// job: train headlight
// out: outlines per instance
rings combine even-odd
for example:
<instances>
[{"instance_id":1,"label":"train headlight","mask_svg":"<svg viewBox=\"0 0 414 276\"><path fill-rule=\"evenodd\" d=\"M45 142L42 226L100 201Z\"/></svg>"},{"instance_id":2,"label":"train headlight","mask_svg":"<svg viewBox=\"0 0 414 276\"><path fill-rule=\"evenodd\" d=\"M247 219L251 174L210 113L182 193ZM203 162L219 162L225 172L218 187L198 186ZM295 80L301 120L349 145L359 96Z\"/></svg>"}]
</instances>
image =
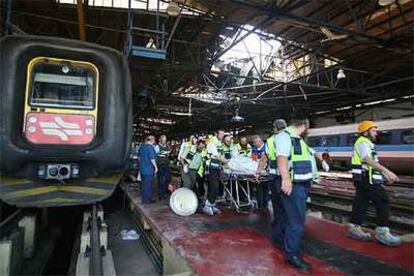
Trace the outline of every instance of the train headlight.
<instances>
[{"instance_id":1,"label":"train headlight","mask_svg":"<svg viewBox=\"0 0 414 276\"><path fill-rule=\"evenodd\" d=\"M91 128L86 128L85 131L86 134L89 135L93 133L93 129Z\"/></svg>"},{"instance_id":2,"label":"train headlight","mask_svg":"<svg viewBox=\"0 0 414 276\"><path fill-rule=\"evenodd\" d=\"M37 122L37 118L33 116L32 116L28 118L28 121L31 123L36 123Z\"/></svg>"},{"instance_id":3,"label":"train headlight","mask_svg":"<svg viewBox=\"0 0 414 276\"><path fill-rule=\"evenodd\" d=\"M44 165L39 165L37 173L38 178L43 179L46 177L46 166Z\"/></svg>"},{"instance_id":4,"label":"train headlight","mask_svg":"<svg viewBox=\"0 0 414 276\"><path fill-rule=\"evenodd\" d=\"M59 170L57 166L49 166L48 171L48 176L49 176L53 178L57 177L59 173Z\"/></svg>"},{"instance_id":5,"label":"train headlight","mask_svg":"<svg viewBox=\"0 0 414 276\"><path fill-rule=\"evenodd\" d=\"M62 67L62 71L65 75L66 74L70 71L69 67L65 66Z\"/></svg>"},{"instance_id":6,"label":"train headlight","mask_svg":"<svg viewBox=\"0 0 414 276\"><path fill-rule=\"evenodd\" d=\"M63 178L65 178L69 176L70 171L68 167L64 166L63 166L59 168L59 176Z\"/></svg>"},{"instance_id":7,"label":"train headlight","mask_svg":"<svg viewBox=\"0 0 414 276\"><path fill-rule=\"evenodd\" d=\"M48 179L63 179L78 178L79 176L79 166L76 164L47 164L47 168L43 165L44 176L43 178ZM42 172L40 172L40 168L39 166L38 177Z\"/></svg>"},{"instance_id":8,"label":"train headlight","mask_svg":"<svg viewBox=\"0 0 414 276\"><path fill-rule=\"evenodd\" d=\"M35 130L37 130L35 126L28 126L27 130L28 130L29 133L33 133L37 131Z\"/></svg>"},{"instance_id":9,"label":"train headlight","mask_svg":"<svg viewBox=\"0 0 414 276\"><path fill-rule=\"evenodd\" d=\"M87 121L85 122L87 126L92 126L93 125L93 121L91 119L87 119L89 120L85 120Z\"/></svg>"},{"instance_id":10,"label":"train headlight","mask_svg":"<svg viewBox=\"0 0 414 276\"><path fill-rule=\"evenodd\" d=\"M79 176L79 169L78 165L74 164L72 164L71 167L71 177L76 178L80 177Z\"/></svg>"}]
</instances>

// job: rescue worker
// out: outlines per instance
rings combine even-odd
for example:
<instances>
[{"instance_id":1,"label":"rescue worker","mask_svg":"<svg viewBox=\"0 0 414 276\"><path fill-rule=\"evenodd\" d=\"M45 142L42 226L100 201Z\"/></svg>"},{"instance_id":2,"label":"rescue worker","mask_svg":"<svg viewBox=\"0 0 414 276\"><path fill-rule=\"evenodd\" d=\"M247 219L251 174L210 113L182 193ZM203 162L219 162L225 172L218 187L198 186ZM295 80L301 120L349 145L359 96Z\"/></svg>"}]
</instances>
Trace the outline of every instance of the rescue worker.
<instances>
[{"instance_id":1,"label":"rescue worker","mask_svg":"<svg viewBox=\"0 0 414 276\"><path fill-rule=\"evenodd\" d=\"M352 211L348 236L355 239L364 240L372 240L370 233L363 231L361 227L370 201L375 205L377 212L377 226L375 230L375 237L380 243L390 246L399 246L402 242L401 238L391 234L388 227L389 211L389 198L386 190L384 187L385 182L392 183L399 180L395 174L379 163L379 161L374 143L377 138L377 125L372 121L361 121L358 126L358 130L359 136L355 143L352 158L352 172L354 184L356 189L355 196L353 203Z\"/></svg>"},{"instance_id":2,"label":"rescue worker","mask_svg":"<svg viewBox=\"0 0 414 276\"><path fill-rule=\"evenodd\" d=\"M203 211L206 214L211 216L217 214L221 213L219 209L215 207L216 199L219 193L220 177L222 165L228 162L223 156L222 141L224 135L224 131L220 129L216 130L216 131L214 136L210 138L207 145L208 159L207 164L208 170L208 174L207 178L208 184L207 199L204 204Z\"/></svg>"},{"instance_id":3,"label":"rescue worker","mask_svg":"<svg viewBox=\"0 0 414 276\"><path fill-rule=\"evenodd\" d=\"M248 143L247 138L245 135L239 137L239 142L236 146L236 150L237 150L239 156L250 157L251 157L252 152L252 148L250 144Z\"/></svg>"},{"instance_id":4,"label":"rescue worker","mask_svg":"<svg viewBox=\"0 0 414 276\"><path fill-rule=\"evenodd\" d=\"M272 207L273 211L272 230L271 237L273 242L279 247L283 247L284 239L284 234L285 214L283 210L283 207L280 196L280 190L281 180L279 171L277 169L277 154L275 144L275 139L276 135L284 130L287 126L285 120L281 119L276 119L273 123L273 130L274 134L269 137L266 142L266 154L261 157L256 174L257 179L267 164L268 171L271 178L269 185L271 192ZM284 214L281 218L280 214Z\"/></svg>"},{"instance_id":5,"label":"rescue worker","mask_svg":"<svg viewBox=\"0 0 414 276\"><path fill-rule=\"evenodd\" d=\"M286 121L283 119L276 119L273 123L273 135L270 135L266 141L266 149L265 153L267 154L261 156L256 174L258 176L263 169L267 166L269 174L273 176L279 175L277 173L276 151L275 146L275 139L276 135L287 127Z\"/></svg>"},{"instance_id":6,"label":"rescue worker","mask_svg":"<svg viewBox=\"0 0 414 276\"><path fill-rule=\"evenodd\" d=\"M170 160L171 148L167 143L167 139L166 135L161 135L159 138L159 142L156 148L157 157L158 173L158 196L159 200L163 200L165 198L165 194L167 190L167 188L171 181L171 175Z\"/></svg>"},{"instance_id":7,"label":"rescue worker","mask_svg":"<svg viewBox=\"0 0 414 276\"><path fill-rule=\"evenodd\" d=\"M196 151L196 144L197 140L196 136L192 135L191 135L189 141L185 143L181 152L179 156L179 160L181 168L180 170L181 176L182 184L184 187L188 187L192 186L190 176L188 173L189 172L188 165L191 161Z\"/></svg>"},{"instance_id":8,"label":"rescue worker","mask_svg":"<svg viewBox=\"0 0 414 276\"><path fill-rule=\"evenodd\" d=\"M285 253L285 260L290 264L296 268L307 272L311 270L311 266L302 259L303 236L306 213L306 202L312 178L313 178L310 152L308 147L301 136L305 136L309 127L309 121L303 118L293 119L291 125L275 136L275 145L277 160L277 167L281 176L281 181L277 183L278 196L277 201L280 201L283 207L278 213L279 225L281 228L279 230L282 240Z\"/></svg>"},{"instance_id":9,"label":"rescue worker","mask_svg":"<svg viewBox=\"0 0 414 276\"><path fill-rule=\"evenodd\" d=\"M239 155L238 151L236 146L234 146L232 136L230 133L225 133L223 136L223 140L221 150L222 148L222 153L223 157L227 160L229 160L233 157Z\"/></svg>"},{"instance_id":10,"label":"rescue worker","mask_svg":"<svg viewBox=\"0 0 414 276\"><path fill-rule=\"evenodd\" d=\"M202 163L198 170L197 171L197 191L196 193L199 199L199 203L204 201L205 191L204 184L205 186L206 171L208 156L207 150L204 146L204 149L201 151ZM199 138L199 141L202 141L206 147L206 140L203 138Z\"/></svg>"},{"instance_id":11,"label":"rescue worker","mask_svg":"<svg viewBox=\"0 0 414 276\"><path fill-rule=\"evenodd\" d=\"M269 187L270 181L266 180L267 181L259 181L259 175L261 174L257 174L257 180L259 184L257 187L257 204L258 210L267 210L269 198ZM266 145L263 141L259 135L255 135L253 138L252 159L255 160L261 160L266 153ZM260 171L264 169L264 165L263 167Z\"/></svg>"},{"instance_id":12,"label":"rescue worker","mask_svg":"<svg viewBox=\"0 0 414 276\"><path fill-rule=\"evenodd\" d=\"M186 147L188 147L192 145L195 138L195 136L193 135L191 135L188 140L187 142L186 139L183 139L182 144L181 142L180 148L178 153L178 157L182 156L182 153Z\"/></svg>"},{"instance_id":13,"label":"rescue worker","mask_svg":"<svg viewBox=\"0 0 414 276\"><path fill-rule=\"evenodd\" d=\"M186 163L185 165L188 166L188 171L185 175L184 182L184 187L191 189L197 194L197 177L199 170L203 165L203 152L206 145L204 140L198 139L194 147L189 148L189 152L184 151L183 154L187 156L184 159Z\"/></svg>"},{"instance_id":14,"label":"rescue worker","mask_svg":"<svg viewBox=\"0 0 414 276\"><path fill-rule=\"evenodd\" d=\"M255 135L253 138L252 156L251 154L251 156L253 160L261 160L262 156L265 155L266 151L266 145L263 141L261 137L259 135Z\"/></svg>"},{"instance_id":15,"label":"rescue worker","mask_svg":"<svg viewBox=\"0 0 414 276\"><path fill-rule=\"evenodd\" d=\"M179 160L181 167L181 176L183 187L191 188L192 184L191 175L190 177L189 170L189 164L192 160L197 150L196 144L197 140L196 136L192 135L189 140L183 148L183 150L180 155Z\"/></svg>"}]
</instances>

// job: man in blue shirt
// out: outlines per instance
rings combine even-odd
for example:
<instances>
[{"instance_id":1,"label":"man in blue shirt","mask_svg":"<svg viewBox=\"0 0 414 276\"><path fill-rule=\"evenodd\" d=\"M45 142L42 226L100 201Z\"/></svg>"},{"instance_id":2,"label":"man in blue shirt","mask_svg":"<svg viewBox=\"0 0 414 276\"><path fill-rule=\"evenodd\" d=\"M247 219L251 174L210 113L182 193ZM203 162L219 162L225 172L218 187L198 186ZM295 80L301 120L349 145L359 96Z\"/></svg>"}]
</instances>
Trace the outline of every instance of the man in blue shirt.
<instances>
[{"instance_id":1,"label":"man in blue shirt","mask_svg":"<svg viewBox=\"0 0 414 276\"><path fill-rule=\"evenodd\" d=\"M303 251L303 238L306 213L306 201L310 187L310 184L313 177L312 171L311 156L308 147L302 138L306 136L307 131L309 127L309 120L302 118L292 120L292 125L275 136L275 146L277 154L277 167L281 176L281 182L278 188L278 199L282 204L283 207L279 214L280 223L278 224L282 229L279 230L283 237L280 241L283 245L287 262L297 268L303 271L311 271L311 266L302 259Z\"/></svg>"},{"instance_id":2,"label":"man in blue shirt","mask_svg":"<svg viewBox=\"0 0 414 276\"><path fill-rule=\"evenodd\" d=\"M142 204L150 204L152 196L152 184L154 176L158 171L158 168L156 162L156 153L154 148L155 136L150 135L145 138L145 143L140 146L138 154L139 158L139 166L141 178L141 184Z\"/></svg>"},{"instance_id":3,"label":"man in blue shirt","mask_svg":"<svg viewBox=\"0 0 414 276\"><path fill-rule=\"evenodd\" d=\"M159 144L155 146L155 151L157 155L157 163L159 171L158 172L158 199L162 201L165 197L166 190L171 181L171 173L170 162L171 148L167 143L167 139L166 135L161 135L158 140Z\"/></svg>"}]
</instances>

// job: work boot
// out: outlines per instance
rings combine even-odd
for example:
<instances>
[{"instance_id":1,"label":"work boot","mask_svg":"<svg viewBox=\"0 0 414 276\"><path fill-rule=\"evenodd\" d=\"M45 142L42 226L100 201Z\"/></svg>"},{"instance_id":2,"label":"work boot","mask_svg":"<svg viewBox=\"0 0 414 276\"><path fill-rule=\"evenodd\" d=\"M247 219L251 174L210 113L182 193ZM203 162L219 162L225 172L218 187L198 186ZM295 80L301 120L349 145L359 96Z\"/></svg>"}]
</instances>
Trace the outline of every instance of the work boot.
<instances>
[{"instance_id":1,"label":"work boot","mask_svg":"<svg viewBox=\"0 0 414 276\"><path fill-rule=\"evenodd\" d=\"M204 214L209 215L207 216L212 216L214 215L213 206L207 199L205 203L205 204L202 210Z\"/></svg>"},{"instance_id":2,"label":"work boot","mask_svg":"<svg viewBox=\"0 0 414 276\"><path fill-rule=\"evenodd\" d=\"M303 260L301 257L295 256L289 256L291 257L286 257L286 262L290 264L296 268L302 271L306 272L310 272L311 270L311 265Z\"/></svg>"},{"instance_id":3,"label":"work boot","mask_svg":"<svg viewBox=\"0 0 414 276\"><path fill-rule=\"evenodd\" d=\"M349 224L349 228L348 233L347 232L348 237L359 240L368 241L372 240L371 234L363 231L360 225L353 224Z\"/></svg>"},{"instance_id":4,"label":"work boot","mask_svg":"<svg viewBox=\"0 0 414 276\"><path fill-rule=\"evenodd\" d=\"M393 246L398 246L402 244L402 241L400 237L392 235L388 227L376 227L375 232L376 230L376 234L375 236L378 241L379 242L385 245L395 247Z\"/></svg>"},{"instance_id":5,"label":"work boot","mask_svg":"<svg viewBox=\"0 0 414 276\"><path fill-rule=\"evenodd\" d=\"M215 208L215 205L212 205L212 207L214 214L221 214L220 208L219 210L216 206Z\"/></svg>"}]
</instances>

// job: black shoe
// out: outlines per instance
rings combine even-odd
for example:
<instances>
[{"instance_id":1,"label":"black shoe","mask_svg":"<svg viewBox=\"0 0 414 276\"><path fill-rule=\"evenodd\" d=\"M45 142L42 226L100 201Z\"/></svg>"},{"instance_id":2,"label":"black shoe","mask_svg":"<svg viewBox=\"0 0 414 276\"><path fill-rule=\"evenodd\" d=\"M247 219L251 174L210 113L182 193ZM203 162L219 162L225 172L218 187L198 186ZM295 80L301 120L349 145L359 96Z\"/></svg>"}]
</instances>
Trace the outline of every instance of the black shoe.
<instances>
[{"instance_id":1,"label":"black shoe","mask_svg":"<svg viewBox=\"0 0 414 276\"><path fill-rule=\"evenodd\" d=\"M286 257L286 262L290 264L296 268L302 271L306 272L310 272L311 270L311 265L304 261L301 257L296 256L292 256L287 258Z\"/></svg>"}]
</instances>

